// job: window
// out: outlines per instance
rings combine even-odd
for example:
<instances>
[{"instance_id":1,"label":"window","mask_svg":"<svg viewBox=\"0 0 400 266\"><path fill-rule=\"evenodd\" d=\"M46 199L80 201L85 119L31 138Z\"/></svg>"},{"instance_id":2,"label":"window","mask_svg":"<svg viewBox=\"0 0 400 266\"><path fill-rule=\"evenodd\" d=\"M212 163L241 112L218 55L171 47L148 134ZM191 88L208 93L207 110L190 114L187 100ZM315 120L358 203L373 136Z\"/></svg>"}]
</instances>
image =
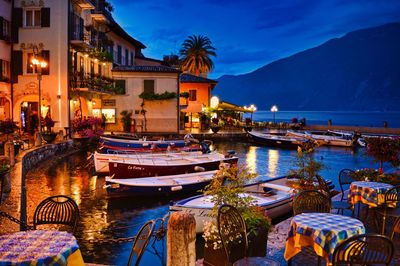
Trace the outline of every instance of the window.
<instances>
[{"instance_id":1,"label":"window","mask_svg":"<svg viewBox=\"0 0 400 266\"><path fill-rule=\"evenodd\" d=\"M121 64L122 60L122 48L119 44L117 47L117 63L120 64Z\"/></svg>"},{"instance_id":2,"label":"window","mask_svg":"<svg viewBox=\"0 0 400 266\"><path fill-rule=\"evenodd\" d=\"M154 86L154 80L144 80L144 93L153 93L153 94L155 93Z\"/></svg>"},{"instance_id":3,"label":"window","mask_svg":"<svg viewBox=\"0 0 400 266\"><path fill-rule=\"evenodd\" d=\"M40 27L41 25L41 10L39 9L26 9L25 12L24 26L27 27Z\"/></svg>"},{"instance_id":4,"label":"window","mask_svg":"<svg viewBox=\"0 0 400 266\"><path fill-rule=\"evenodd\" d=\"M129 53L128 49L125 49L125 65L128 66L129 64Z\"/></svg>"},{"instance_id":5,"label":"window","mask_svg":"<svg viewBox=\"0 0 400 266\"><path fill-rule=\"evenodd\" d=\"M116 110L114 109L94 109L92 110L93 116L97 117L101 117L105 118L105 123L108 124L112 123L116 123Z\"/></svg>"},{"instance_id":6,"label":"window","mask_svg":"<svg viewBox=\"0 0 400 266\"><path fill-rule=\"evenodd\" d=\"M0 39L9 41L10 39L10 22L2 17L0 17Z\"/></svg>"},{"instance_id":7,"label":"window","mask_svg":"<svg viewBox=\"0 0 400 266\"><path fill-rule=\"evenodd\" d=\"M134 63L134 55L132 51L130 54L130 59L131 57L130 61L130 65L134 65L133 61Z\"/></svg>"},{"instance_id":8,"label":"window","mask_svg":"<svg viewBox=\"0 0 400 266\"><path fill-rule=\"evenodd\" d=\"M189 90L189 101L196 101L197 99L197 90Z\"/></svg>"},{"instance_id":9,"label":"window","mask_svg":"<svg viewBox=\"0 0 400 266\"><path fill-rule=\"evenodd\" d=\"M115 94L120 95L122 95L126 93L126 81L124 80L115 80Z\"/></svg>"},{"instance_id":10,"label":"window","mask_svg":"<svg viewBox=\"0 0 400 266\"><path fill-rule=\"evenodd\" d=\"M10 62L3 60L0 59L0 81L8 81L10 78Z\"/></svg>"}]
</instances>

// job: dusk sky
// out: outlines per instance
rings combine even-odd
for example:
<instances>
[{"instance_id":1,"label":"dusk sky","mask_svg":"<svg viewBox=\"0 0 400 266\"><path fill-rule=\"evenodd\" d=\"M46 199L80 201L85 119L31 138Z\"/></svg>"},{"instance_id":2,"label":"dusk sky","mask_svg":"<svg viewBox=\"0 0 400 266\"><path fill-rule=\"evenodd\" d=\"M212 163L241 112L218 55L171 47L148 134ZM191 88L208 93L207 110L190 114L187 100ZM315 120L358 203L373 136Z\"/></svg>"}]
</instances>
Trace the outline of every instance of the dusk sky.
<instances>
[{"instance_id":1,"label":"dusk sky","mask_svg":"<svg viewBox=\"0 0 400 266\"><path fill-rule=\"evenodd\" d=\"M114 7L113 15L117 22L133 37L144 43L148 47L143 51L145 56L162 60L163 55L174 53L178 54L181 44L188 35L204 35L210 38L216 50L218 57L214 59L215 67L208 77L217 78L225 74L241 74L250 72L273 61L321 44L329 39L342 36L346 33L355 30L387 23L400 21L400 0L394 0L296 0L158 0L110 0Z\"/></svg>"}]
</instances>

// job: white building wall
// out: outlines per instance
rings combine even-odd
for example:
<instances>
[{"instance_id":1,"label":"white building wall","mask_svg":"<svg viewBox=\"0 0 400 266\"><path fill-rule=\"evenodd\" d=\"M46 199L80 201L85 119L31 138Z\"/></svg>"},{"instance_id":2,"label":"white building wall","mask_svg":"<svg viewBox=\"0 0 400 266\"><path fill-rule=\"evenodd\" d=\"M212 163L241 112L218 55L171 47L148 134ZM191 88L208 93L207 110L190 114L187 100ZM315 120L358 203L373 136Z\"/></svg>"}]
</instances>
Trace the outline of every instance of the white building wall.
<instances>
[{"instance_id":1,"label":"white building wall","mask_svg":"<svg viewBox=\"0 0 400 266\"><path fill-rule=\"evenodd\" d=\"M40 2L44 2L44 7L50 7L50 27L22 28L19 29L19 43L14 45L14 50L21 50L21 43L25 44L25 48L30 44L38 45L43 43L43 50L50 50L50 75L43 75L41 83L42 96L42 105L49 105L51 109L51 113L53 120L57 121L54 128L55 131L62 129L68 125L68 83L67 79L68 67L68 1L58 0L49 0L39 1L34 1L37 6ZM31 49L24 50L23 61L23 75L19 77L18 83L14 85L14 121L20 121L20 104L28 99L34 101L38 101L38 82L36 74L27 74L27 53L32 52ZM15 7L21 7L21 0L15 0Z\"/></svg>"}]
</instances>

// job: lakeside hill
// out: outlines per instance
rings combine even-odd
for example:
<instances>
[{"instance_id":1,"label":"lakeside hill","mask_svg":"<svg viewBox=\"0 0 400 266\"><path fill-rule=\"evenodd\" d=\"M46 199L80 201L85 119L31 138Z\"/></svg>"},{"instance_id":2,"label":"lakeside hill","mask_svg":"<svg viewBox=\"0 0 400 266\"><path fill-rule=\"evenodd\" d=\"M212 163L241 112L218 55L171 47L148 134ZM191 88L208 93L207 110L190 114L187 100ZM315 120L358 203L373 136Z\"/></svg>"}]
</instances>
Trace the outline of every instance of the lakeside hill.
<instances>
[{"instance_id":1,"label":"lakeside hill","mask_svg":"<svg viewBox=\"0 0 400 266\"><path fill-rule=\"evenodd\" d=\"M250 73L241 75L225 75L219 78L217 87L213 90L213 95L217 95L226 101L241 105L255 104L259 110L268 110L272 105L276 104L280 110L350 110L361 111L366 110L393 111L400 110L400 23L392 23L376 27L353 31L340 38L334 38L321 45L273 62L262 67Z\"/></svg>"}]
</instances>

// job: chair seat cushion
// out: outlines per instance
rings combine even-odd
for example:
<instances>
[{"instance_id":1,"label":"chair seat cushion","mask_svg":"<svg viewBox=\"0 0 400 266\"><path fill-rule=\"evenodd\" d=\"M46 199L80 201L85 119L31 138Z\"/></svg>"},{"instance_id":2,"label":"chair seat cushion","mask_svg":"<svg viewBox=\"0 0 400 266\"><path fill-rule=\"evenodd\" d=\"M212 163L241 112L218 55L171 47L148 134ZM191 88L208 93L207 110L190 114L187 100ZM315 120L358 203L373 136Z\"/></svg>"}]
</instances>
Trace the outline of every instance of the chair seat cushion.
<instances>
[{"instance_id":1,"label":"chair seat cushion","mask_svg":"<svg viewBox=\"0 0 400 266\"><path fill-rule=\"evenodd\" d=\"M279 266L280 264L280 263L272 259L263 257L247 257L237 261L232 265L235 266L275 266Z\"/></svg>"},{"instance_id":2,"label":"chair seat cushion","mask_svg":"<svg viewBox=\"0 0 400 266\"><path fill-rule=\"evenodd\" d=\"M351 207L349 203L345 201L332 201L332 209L350 209Z\"/></svg>"}]
</instances>

